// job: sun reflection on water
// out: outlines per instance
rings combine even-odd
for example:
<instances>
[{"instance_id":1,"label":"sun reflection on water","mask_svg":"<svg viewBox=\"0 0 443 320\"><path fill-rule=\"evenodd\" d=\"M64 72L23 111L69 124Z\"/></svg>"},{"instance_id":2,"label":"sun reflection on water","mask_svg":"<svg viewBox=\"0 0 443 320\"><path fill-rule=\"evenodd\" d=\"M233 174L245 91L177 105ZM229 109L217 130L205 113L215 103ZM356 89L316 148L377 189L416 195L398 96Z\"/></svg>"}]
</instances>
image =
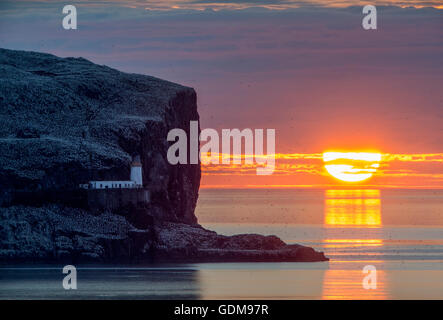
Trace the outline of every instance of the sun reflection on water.
<instances>
[{"instance_id":1,"label":"sun reflection on water","mask_svg":"<svg viewBox=\"0 0 443 320\"><path fill-rule=\"evenodd\" d=\"M379 256L378 252L383 246L383 240L377 236L381 230L382 224L380 190L325 190L324 224L326 228L326 233L323 243L323 248L334 256L330 264L330 269L325 271L323 282L322 299L384 299L388 298L386 276L383 270L377 270L377 289L368 290L363 288L362 281L365 275L361 271L365 265L374 264L379 266L382 260L364 260L370 257L375 258Z\"/></svg>"},{"instance_id":2,"label":"sun reflection on water","mask_svg":"<svg viewBox=\"0 0 443 320\"><path fill-rule=\"evenodd\" d=\"M325 197L325 220L324 222L326 226L337 226L342 227L347 226L356 227L354 226L379 227L382 225L381 218L381 213L380 190L326 190Z\"/></svg>"}]
</instances>

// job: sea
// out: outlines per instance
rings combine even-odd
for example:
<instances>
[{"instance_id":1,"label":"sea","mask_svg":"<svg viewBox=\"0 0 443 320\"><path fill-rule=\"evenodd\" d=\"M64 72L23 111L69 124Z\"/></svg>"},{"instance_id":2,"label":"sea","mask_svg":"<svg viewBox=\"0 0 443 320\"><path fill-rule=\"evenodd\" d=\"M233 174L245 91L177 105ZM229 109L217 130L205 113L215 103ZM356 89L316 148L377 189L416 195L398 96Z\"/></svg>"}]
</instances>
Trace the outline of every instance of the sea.
<instances>
[{"instance_id":1,"label":"sea","mask_svg":"<svg viewBox=\"0 0 443 320\"><path fill-rule=\"evenodd\" d=\"M443 190L381 189L260 189L201 189L196 211L199 222L202 226L226 235L249 233L276 235L286 242L305 245L324 252L331 260L326 262L267 263L199 263L136 265L76 265L77 272L77 289L66 290L63 286L63 265L13 265L0 267L0 299L443 299Z\"/></svg>"}]
</instances>

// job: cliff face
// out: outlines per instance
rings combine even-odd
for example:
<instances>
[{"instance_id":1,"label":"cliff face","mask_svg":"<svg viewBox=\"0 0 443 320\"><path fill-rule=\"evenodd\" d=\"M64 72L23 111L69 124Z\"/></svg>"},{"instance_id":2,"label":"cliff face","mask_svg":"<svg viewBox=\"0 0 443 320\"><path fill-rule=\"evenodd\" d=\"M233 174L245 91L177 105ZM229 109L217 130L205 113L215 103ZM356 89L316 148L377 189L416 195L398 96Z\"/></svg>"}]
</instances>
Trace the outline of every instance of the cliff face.
<instances>
[{"instance_id":1,"label":"cliff face","mask_svg":"<svg viewBox=\"0 0 443 320\"><path fill-rule=\"evenodd\" d=\"M153 202L149 209L149 214L163 219L193 224L196 220L194 213L200 181L200 165L171 166L167 161L167 132L174 127L189 131L189 121L199 119L197 111L196 94L193 89L148 76L123 73L105 66L99 66L81 58L60 58L47 54L0 49L0 191L0 204L7 201L11 191L63 190L76 190L79 184L94 180L128 180L132 157L140 154L143 167L143 180L145 187L153 188Z\"/></svg>"},{"instance_id":2,"label":"cliff face","mask_svg":"<svg viewBox=\"0 0 443 320\"><path fill-rule=\"evenodd\" d=\"M222 236L198 226L194 213L200 181L200 165L170 165L167 160L167 133L174 128L181 128L189 133L189 121L198 119L196 94L193 89L148 76L124 73L105 66L99 66L81 58L59 58L48 54L0 49L0 262L23 261L71 262L100 261L122 262L172 260L177 261L317 261L326 259L323 254L302 246L284 244L279 238L256 235ZM144 189L149 190L150 201L119 208L114 213L107 210L91 210L91 197L85 202L86 193L78 186L92 180L129 180L131 159L137 155L141 157ZM114 190L113 196L125 192Z\"/></svg>"}]
</instances>

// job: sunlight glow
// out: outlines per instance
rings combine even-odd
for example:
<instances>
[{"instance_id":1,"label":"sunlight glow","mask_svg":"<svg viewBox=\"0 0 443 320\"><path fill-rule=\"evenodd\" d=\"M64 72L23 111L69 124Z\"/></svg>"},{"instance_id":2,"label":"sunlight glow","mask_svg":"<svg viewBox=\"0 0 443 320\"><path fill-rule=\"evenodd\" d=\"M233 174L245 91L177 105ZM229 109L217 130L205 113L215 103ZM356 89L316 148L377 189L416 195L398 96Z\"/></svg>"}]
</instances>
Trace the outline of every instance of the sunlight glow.
<instances>
[{"instance_id":1,"label":"sunlight glow","mask_svg":"<svg viewBox=\"0 0 443 320\"><path fill-rule=\"evenodd\" d=\"M379 168L382 155L380 153L358 152L325 152L323 155L323 160L325 164L325 168L328 173L339 180L349 182L356 182L363 181L371 177L376 171Z\"/></svg>"},{"instance_id":2,"label":"sunlight glow","mask_svg":"<svg viewBox=\"0 0 443 320\"><path fill-rule=\"evenodd\" d=\"M332 227L380 227L382 223L381 220L381 211L380 190L325 190L325 225Z\"/></svg>"}]
</instances>

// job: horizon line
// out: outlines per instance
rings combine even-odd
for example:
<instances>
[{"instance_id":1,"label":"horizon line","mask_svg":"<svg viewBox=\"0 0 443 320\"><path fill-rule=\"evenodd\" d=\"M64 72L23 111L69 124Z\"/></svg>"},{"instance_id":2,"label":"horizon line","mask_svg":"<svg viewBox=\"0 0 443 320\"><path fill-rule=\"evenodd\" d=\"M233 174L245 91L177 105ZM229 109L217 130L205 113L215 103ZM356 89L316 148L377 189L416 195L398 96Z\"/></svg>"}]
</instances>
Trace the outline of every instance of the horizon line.
<instances>
[{"instance_id":1,"label":"horizon line","mask_svg":"<svg viewBox=\"0 0 443 320\"><path fill-rule=\"evenodd\" d=\"M200 189L315 189L319 190L334 189L389 189L412 190L443 190L443 185L442 187L434 186L408 186L386 185L381 186L375 185L341 185L343 186L335 185L200 185Z\"/></svg>"}]
</instances>

